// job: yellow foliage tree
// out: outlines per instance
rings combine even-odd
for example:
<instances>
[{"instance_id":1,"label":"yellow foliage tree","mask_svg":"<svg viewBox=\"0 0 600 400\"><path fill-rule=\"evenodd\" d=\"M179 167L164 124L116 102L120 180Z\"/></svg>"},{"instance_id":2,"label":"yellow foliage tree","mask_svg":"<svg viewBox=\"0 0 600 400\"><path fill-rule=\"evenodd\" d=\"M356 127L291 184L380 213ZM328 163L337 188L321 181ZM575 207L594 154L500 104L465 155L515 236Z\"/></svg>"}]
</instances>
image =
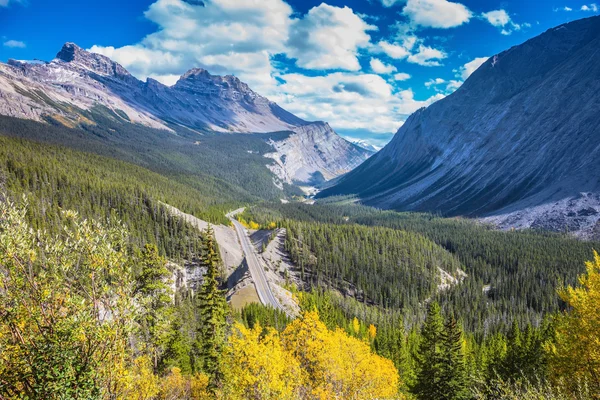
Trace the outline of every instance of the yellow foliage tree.
<instances>
[{"instance_id":1,"label":"yellow foliage tree","mask_svg":"<svg viewBox=\"0 0 600 400\"><path fill-rule=\"evenodd\" d=\"M372 341L375 339L377 332L377 331L376 327L372 324L370 324L368 330L370 340Z\"/></svg>"},{"instance_id":2,"label":"yellow foliage tree","mask_svg":"<svg viewBox=\"0 0 600 400\"><path fill-rule=\"evenodd\" d=\"M579 385L585 384L591 386L592 392L600 393L600 256L595 251L594 261L586 263L587 274L580 276L578 287L569 287L559 292L562 298L572 309L558 316L554 341L546 346L550 356L550 364L553 377L558 381L563 377L568 377L568 381L557 382L575 392Z\"/></svg>"},{"instance_id":3,"label":"yellow foliage tree","mask_svg":"<svg viewBox=\"0 0 600 400\"><path fill-rule=\"evenodd\" d=\"M352 322L353 333L354 332L357 337L360 332L360 324L359 320L355 317Z\"/></svg>"},{"instance_id":4,"label":"yellow foliage tree","mask_svg":"<svg viewBox=\"0 0 600 400\"><path fill-rule=\"evenodd\" d=\"M209 381L210 379L208 375L202 373L198 373L191 378L190 383L190 396L192 400L208 400L213 398L213 397L209 390Z\"/></svg>"},{"instance_id":5,"label":"yellow foliage tree","mask_svg":"<svg viewBox=\"0 0 600 400\"><path fill-rule=\"evenodd\" d=\"M273 399L290 400L299 398L299 390L302 384L299 364L282 345L278 334L274 329L269 329L262 335L263 330L258 323L253 329L248 329L237 323L234 327L234 333L229 339L222 362L223 382L223 389L221 396L226 399Z\"/></svg>"},{"instance_id":6,"label":"yellow foliage tree","mask_svg":"<svg viewBox=\"0 0 600 400\"><path fill-rule=\"evenodd\" d=\"M398 372L391 361L372 353L368 343L348 335L341 329L329 331L319 318L318 313L314 312L309 312L291 323L282 334L284 347L299 361L307 393L314 397L321 399L343 398L348 399L391 398L397 396L399 381Z\"/></svg>"},{"instance_id":7,"label":"yellow foliage tree","mask_svg":"<svg viewBox=\"0 0 600 400\"><path fill-rule=\"evenodd\" d=\"M261 226L257 223L253 221L250 221L249 224L249 229L254 230L258 230L260 227Z\"/></svg>"},{"instance_id":8,"label":"yellow foliage tree","mask_svg":"<svg viewBox=\"0 0 600 400\"><path fill-rule=\"evenodd\" d=\"M152 363L149 357L143 356L134 360L133 364L131 368L119 371L118 364L114 368L117 373L117 383L115 392L117 400L147 400L154 399L159 392L158 377L153 374Z\"/></svg>"}]
</instances>

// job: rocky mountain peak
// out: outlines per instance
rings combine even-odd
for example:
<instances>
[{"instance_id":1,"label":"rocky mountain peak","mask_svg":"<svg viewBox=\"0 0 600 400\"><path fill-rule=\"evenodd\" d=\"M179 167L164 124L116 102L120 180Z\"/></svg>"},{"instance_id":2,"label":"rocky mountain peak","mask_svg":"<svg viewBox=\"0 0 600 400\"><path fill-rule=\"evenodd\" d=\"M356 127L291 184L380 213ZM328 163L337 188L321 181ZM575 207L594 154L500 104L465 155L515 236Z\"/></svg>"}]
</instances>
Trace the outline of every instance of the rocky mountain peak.
<instances>
[{"instance_id":1,"label":"rocky mountain peak","mask_svg":"<svg viewBox=\"0 0 600 400\"><path fill-rule=\"evenodd\" d=\"M55 58L63 61L68 62L74 61L76 59L80 58L85 57L84 53L88 53L82 49L74 43L70 42L66 42L57 54Z\"/></svg>"},{"instance_id":2,"label":"rocky mountain peak","mask_svg":"<svg viewBox=\"0 0 600 400\"><path fill-rule=\"evenodd\" d=\"M257 98L262 98L266 103L268 101L252 91L249 86L238 78L232 75L223 76L210 74L208 71L202 68L193 68L182 75L175 85L177 89L200 94L216 95L234 100L241 100L244 96L247 100L251 101Z\"/></svg>"},{"instance_id":3,"label":"rocky mountain peak","mask_svg":"<svg viewBox=\"0 0 600 400\"><path fill-rule=\"evenodd\" d=\"M206 69L200 68L192 68L183 74L180 78L180 80L209 80L212 76Z\"/></svg>"},{"instance_id":4,"label":"rocky mountain peak","mask_svg":"<svg viewBox=\"0 0 600 400\"><path fill-rule=\"evenodd\" d=\"M127 70L119 64L107 57L99 54L88 52L72 42L66 42L56 56L55 61L68 63L91 71L103 75L111 75L119 77L129 77L131 76Z\"/></svg>"}]
</instances>

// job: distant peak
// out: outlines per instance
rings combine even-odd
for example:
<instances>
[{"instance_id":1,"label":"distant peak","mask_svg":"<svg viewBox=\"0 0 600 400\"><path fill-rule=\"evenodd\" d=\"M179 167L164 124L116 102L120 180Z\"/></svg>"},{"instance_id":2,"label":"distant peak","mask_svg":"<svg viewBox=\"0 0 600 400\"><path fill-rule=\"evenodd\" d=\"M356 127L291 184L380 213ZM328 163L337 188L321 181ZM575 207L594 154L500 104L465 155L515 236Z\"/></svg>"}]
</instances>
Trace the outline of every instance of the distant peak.
<instances>
[{"instance_id":1,"label":"distant peak","mask_svg":"<svg viewBox=\"0 0 600 400\"><path fill-rule=\"evenodd\" d=\"M181 77L182 80L193 78L193 79L202 78L209 78L212 76L206 69L200 68L192 68L183 74Z\"/></svg>"},{"instance_id":2,"label":"distant peak","mask_svg":"<svg viewBox=\"0 0 600 400\"><path fill-rule=\"evenodd\" d=\"M70 42L66 42L63 46L61 50L57 53L56 58L66 62L70 62L74 60L83 53L88 53L82 49L74 43Z\"/></svg>"},{"instance_id":3,"label":"distant peak","mask_svg":"<svg viewBox=\"0 0 600 400\"><path fill-rule=\"evenodd\" d=\"M123 67L109 58L103 55L90 52L81 48L73 42L67 42L57 54L55 60L62 61L68 63L76 63L78 67L81 67L103 75L110 75L122 77L129 77L130 75L128 71Z\"/></svg>"}]
</instances>

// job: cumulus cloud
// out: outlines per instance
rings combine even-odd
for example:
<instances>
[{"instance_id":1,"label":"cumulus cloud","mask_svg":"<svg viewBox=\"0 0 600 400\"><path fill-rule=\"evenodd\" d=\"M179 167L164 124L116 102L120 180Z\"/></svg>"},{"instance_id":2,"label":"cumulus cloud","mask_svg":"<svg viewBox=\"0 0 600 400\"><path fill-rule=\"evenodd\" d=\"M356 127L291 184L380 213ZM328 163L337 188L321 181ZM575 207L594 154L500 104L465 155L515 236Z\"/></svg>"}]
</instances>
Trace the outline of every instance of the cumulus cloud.
<instances>
[{"instance_id":1,"label":"cumulus cloud","mask_svg":"<svg viewBox=\"0 0 600 400\"><path fill-rule=\"evenodd\" d=\"M464 81L469 78L472 73L474 72L490 58L488 57L479 57L465 64L461 67L454 71L457 73L457 77L459 77Z\"/></svg>"},{"instance_id":2,"label":"cumulus cloud","mask_svg":"<svg viewBox=\"0 0 600 400\"><path fill-rule=\"evenodd\" d=\"M397 44L393 44L386 41L380 41L377 46L378 46L380 50L388 56L394 59L402 59L407 58L411 54L409 49L402 45Z\"/></svg>"},{"instance_id":3,"label":"cumulus cloud","mask_svg":"<svg viewBox=\"0 0 600 400\"><path fill-rule=\"evenodd\" d=\"M397 71L396 67L392 65L383 63L382 61L376 58L371 58L370 62L370 66L373 71L374 72L378 74L390 74Z\"/></svg>"},{"instance_id":4,"label":"cumulus cloud","mask_svg":"<svg viewBox=\"0 0 600 400\"><path fill-rule=\"evenodd\" d=\"M416 64L423 66L440 66L442 65L440 61L448 57L444 51L423 45L419 45L418 51L407 58L408 62Z\"/></svg>"},{"instance_id":5,"label":"cumulus cloud","mask_svg":"<svg viewBox=\"0 0 600 400\"><path fill-rule=\"evenodd\" d=\"M280 87L283 94L275 98L280 105L299 116L308 119L326 120L337 129L346 130L364 129L377 133L384 133L395 132L406 118L419 108L424 107L444 97L439 94L424 100L416 100L411 90L398 91L379 75L371 74L361 74L346 72L337 72L322 76L306 76L298 73L284 74L279 77L283 82Z\"/></svg>"},{"instance_id":6,"label":"cumulus cloud","mask_svg":"<svg viewBox=\"0 0 600 400\"><path fill-rule=\"evenodd\" d=\"M302 118L326 120L336 129L360 129L383 133L395 132L406 117L417 109L443 97L441 92L428 99L417 99L411 90L399 90L395 83L410 79L410 75L397 72L387 59L374 54L386 54L389 58L427 66L438 66L447 56L444 51L427 46L410 31L374 45L369 34L377 28L366 22L368 17L357 14L347 7L334 7L324 3L311 9L304 15L295 14L290 6L283 0L203 0L202 4L189 0L156 0L145 13L145 17L157 25L157 30L136 43L121 47L94 45L90 50L107 56L120 63L141 80L149 77L170 85L174 84L182 73L193 67L202 67L215 74L234 74L254 89ZM373 73L360 73L359 57L372 54L370 66ZM319 70L318 74L286 71L288 63L294 63L300 68Z\"/></svg>"},{"instance_id":7,"label":"cumulus cloud","mask_svg":"<svg viewBox=\"0 0 600 400\"><path fill-rule=\"evenodd\" d=\"M12 40L7 40L9 41L5 41L3 44L4 47L15 48L24 48L26 47L26 43L22 42L24 41Z\"/></svg>"},{"instance_id":8,"label":"cumulus cloud","mask_svg":"<svg viewBox=\"0 0 600 400\"><path fill-rule=\"evenodd\" d=\"M107 56L122 64L135 75L141 78L151 76L165 84L173 84L173 75L179 75L192 67L203 67L216 74L228 73L235 74L257 87L273 85L270 55L284 51L291 23L292 8L282 0L205 0L202 6L181 0L156 0L144 14L146 18L157 24L159 30L148 35L139 43L118 48L99 46L93 46L90 50Z\"/></svg>"},{"instance_id":9,"label":"cumulus cloud","mask_svg":"<svg viewBox=\"0 0 600 400\"><path fill-rule=\"evenodd\" d=\"M582 11L593 12L598 12L598 5L595 3L593 3L589 5L583 5L581 8Z\"/></svg>"},{"instance_id":10,"label":"cumulus cloud","mask_svg":"<svg viewBox=\"0 0 600 400\"><path fill-rule=\"evenodd\" d=\"M445 29L459 26L469 21L473 15L469 9L461 3L457 3L446 0L408 0L406 5L401 13L409 18L412 24L418 26L436 28L443 28Z\"/></svg>"},{"instance_id":11,"label":"cumulus cloud","mask_svg":"<svg viewBox=\"0 0 600 400\"><path fill-rule=\"evenodd\" d=\"M446 80L445 80L441 78L437 78L435 79L431 79L427 82L425 84L426 87L428 88L446 83Z\"/></svg>"},{"instance_id":12,"label":"cumulus cloud","mask_svg":"<svg viewBox=\"0 0 600 400\"><path fill-rule=\"evenodd\" d=\"M441 65L440 61L448 57L444 51L423 45L419 39L415 36L410 35L404 38L401 43L390 43L386 41L379 41L372 51L384 53L389 57L396 60L405 59L411 63L423 66L439 66ZM417 47L416 43L420 43Z\"/></svg>"},{"instance_id":13,"label":"cumulus cloud","mask_svg":"<svg viewBox=\"0 0 600 400\"><path fill-rule=\"evenodd\" d=\"M283 54L296 61L297 65L306 69L341 69L355 71L361 69L357 56L360 48L368 45L371 41L367 31L376 29L347 7L334 7L324 4L313 8L304 16L294 18L292 9L284 0L205 0L201 6L182 0L156 0L144 14L146 18L158 25L158 30L147 36L139 43L119 48L94 45L90 50L110 57L122 64L135 75L141 78L151 76L166 84L173 84L174 76L181 74L191 67L202 67L216 74L235 74L259 91L266 91L275 85L271 60L273 55Z\"/></svg>"},{"instance_id":14,"label":"cumulus cloud","mask_svg":"<svg viewBox=\"0 0 600 400\"><path fill-rule=\"evenodd\" d=\"M506 35L511 35L514 31L518 31L523 28L530 27L530 24L526 23L520 24L514 22L511 18L507 11L502 9L500 10L495 10L488 12L482 14L481 16L486 20L493 26L501 29L501 34Z\"/></svg>"},{"instance_id":15,"label":"cumulus cloud","mask_svg":"<svg viewBox=\"0 0 600 400\"><path fill-rule=\"evenodd\" d=\"M294 20L290 30L290 34L285 53L290 57L295 59L300 67L310 69L342 69L350 71L358 71L360 66L357 56L358 50L369 45L371 39L367 31L377 30L377 27L367 23L349 7L335 7L321 2L319 6L312 8L304 18Z\"/></svg>"},{"instance_id":16,"label":"cumulus cloud","mask_svg":"<svg viewBox=\"0 0 600 400\"><path fill-rule=\"evenodd\" d=\"M554 12L564 11L566 12L570 12L574 10L570 7L566 6L563 7L560 7L554 8Z\"/></svg>"},{"instance_id":17,"label":"cumulus cloud","mask_svg":"<svg viewBox=\"0 0 600 400\"><path fill-rule=\"evenodd\" d=\"M393 6L398 3L402 2L404 0L381 0L381 2L384 7L388 7L388 8Z\"/></svg>"},{"instance_id":18,"label":"cumulus cloud","mask_svg":"<svg viewBox=\"0 0 600 400\"><path fill-rule=\"evenodd\" d=\"M398 73L394 75L394 80L399 81L405 81L411 79L411 75L407 73Z\"/></svg>"}]
</instances>

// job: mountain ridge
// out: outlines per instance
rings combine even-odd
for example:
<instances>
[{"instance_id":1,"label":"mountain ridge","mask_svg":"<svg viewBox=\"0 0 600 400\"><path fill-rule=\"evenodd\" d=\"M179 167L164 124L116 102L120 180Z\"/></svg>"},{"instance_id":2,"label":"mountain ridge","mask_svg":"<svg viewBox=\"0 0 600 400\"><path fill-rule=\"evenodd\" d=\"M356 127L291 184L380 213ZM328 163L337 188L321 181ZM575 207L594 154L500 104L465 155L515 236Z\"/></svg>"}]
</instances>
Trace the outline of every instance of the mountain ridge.
<instances>
[{"instance_id":1,"label":"mountain ridge","mask_svg":"<svg viewBox=\"0 0 600 400\"><path fill-rule=\"evenodd\" d=\"M317 173L332 178L351 170L371 155L370 151L359 148L337 135L326 123L306 121L290 113L254 91L246 84L233 75L222 76L212 75L205 69L193 68L184 73L174 86L167 86L151 78L143 82L132 75L120 64L103 55L88 52L71 42L66 42L51 62L31 63L11 60L6 64L0 63L0 114L42 122L50 119L69 127L95 123L85 112L99 106L105 107L125 122L173 132L172 125L184 126L200 133L254 133L289 132L294 145L281 143L274 151L277 166L269 165L279 181L302 182ZM313 132L317 131L317 136L306 134L306 126ZM291 154L300 150L303 154ZM291 164L287 159L296 161Z\"/></svg>"},{"instance_id":2,"label":"mountain ridge","mask_svg":"<svg viewBox=\"0 0 600 400\"><path fill-rule=\"evenodd\" d=\"M600 168L595 156L600 150L597 137L600 132L600 123L596 111L600 103L597 94L600 83L595 77L600 76L600 17L592 17L559 26L489 59L452 95L412 114L387 146L356 169L340 179L335 186L323 191L320 196L356 194L364 204L399 210L439 212L447 216L494 217L491 221L503 228L520 227L540 227L553 230L563 230L567 227L586 238L600 220L600 203L590 206L589 195L585 205L595 212L581 218L576 200L571 206L558 206L548 215L549 204L560 205L566 199L575 200L585 193L600 193L600 182L597 178ZM521 215L517 219L514 213L520 211ZM518 220L531 223L517 224Z\"/></svg>"}]
</instances>

